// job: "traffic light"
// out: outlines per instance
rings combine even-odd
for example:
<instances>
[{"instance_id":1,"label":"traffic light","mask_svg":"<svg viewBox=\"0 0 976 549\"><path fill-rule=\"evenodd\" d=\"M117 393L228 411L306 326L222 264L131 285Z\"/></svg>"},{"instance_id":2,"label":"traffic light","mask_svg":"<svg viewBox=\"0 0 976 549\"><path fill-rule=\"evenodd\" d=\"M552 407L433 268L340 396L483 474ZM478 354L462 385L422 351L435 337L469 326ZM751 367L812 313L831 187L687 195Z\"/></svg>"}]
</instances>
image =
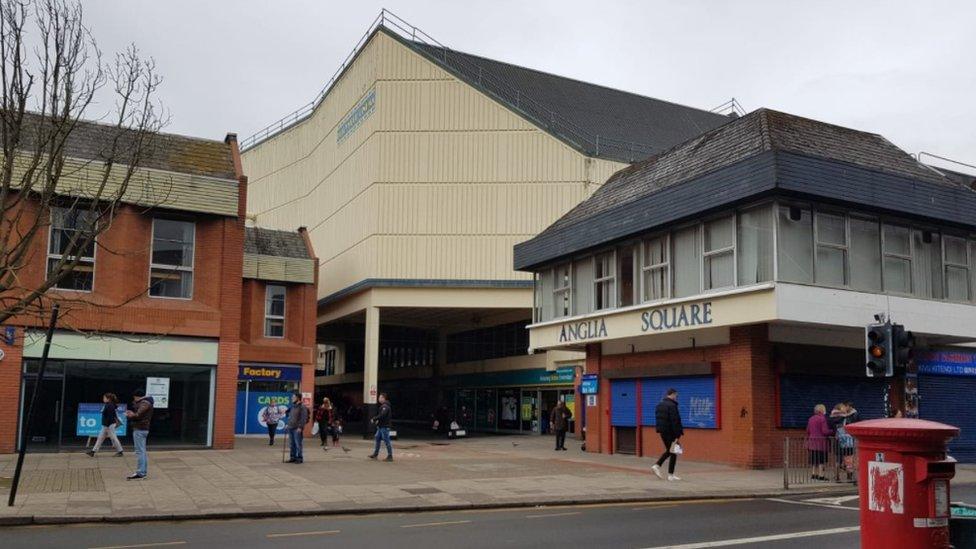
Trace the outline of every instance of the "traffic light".
<instances>
[{"instance_id":1,"label":"traffic light","mask_svg":"<svg viewBox=\"0 0 976 549\"><path fill-rule=\"evenodd\" d=\"M892 343L892 325L888 323L869 324L866 328L866 339L865 343L866 355L866 376L871 377L891 377L894 373L894 355Z\"/></svg>"},{"instance_id":2,"label":"traffic light","mask_svg":"<svg viewBox=\"0 0 976 549\"><path fill-rule=\"evenodd\" d=\"M906 367L914 358L915 338L911 331L906 330L903 325L895 324L891 326L891 338L893 354L893 364L900 367Z\"/></svg>"}]
</instances>

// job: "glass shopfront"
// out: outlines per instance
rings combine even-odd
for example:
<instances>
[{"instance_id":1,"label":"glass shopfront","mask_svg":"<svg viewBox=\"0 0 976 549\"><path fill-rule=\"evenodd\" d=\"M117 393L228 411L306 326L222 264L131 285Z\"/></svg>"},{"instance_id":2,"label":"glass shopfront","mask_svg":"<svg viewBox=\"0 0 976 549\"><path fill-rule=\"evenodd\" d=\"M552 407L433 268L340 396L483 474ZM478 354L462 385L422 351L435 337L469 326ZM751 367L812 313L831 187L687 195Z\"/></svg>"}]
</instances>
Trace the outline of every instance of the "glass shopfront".
<instances>
[{"instance_id":1,"label":"glass shopfront","mask_svg":"<svg viewBox=\"0 0 976 549\"><path fill-rule=\"evenodd\" d=\"M293 365L258 363L240 363L239 370L236 409L235 434L267 434L267 427L262 418L264 409L269 406L290 406L291 395L300 388L302 370L300 365ZM278 423L278 432L284 432L285 421Z\"/></svg>"},{"instance_id":2,"label":"glass shopfront","mask_svg":"<svg viewBox=\"0 0 976 549\"><path fill-rule=\"evenodd\" d=\"M100 405L103 393L115 393L122 404L131 405L133 392L140 388L153 395L156 402L150 429L150 439L153 445L190 446L209 446L212 440L214 371L212 366L95 361L50 360L39 390L33 427L30 434L31 447L37 449L82 448L92 443L86 423L94 421L83 404ZM23 423L28 402L36 385L39 360L27 358L24 362L20 416ZM131 430L127 430L123 440L131 444Z\"/></svg>"}]
</instances>

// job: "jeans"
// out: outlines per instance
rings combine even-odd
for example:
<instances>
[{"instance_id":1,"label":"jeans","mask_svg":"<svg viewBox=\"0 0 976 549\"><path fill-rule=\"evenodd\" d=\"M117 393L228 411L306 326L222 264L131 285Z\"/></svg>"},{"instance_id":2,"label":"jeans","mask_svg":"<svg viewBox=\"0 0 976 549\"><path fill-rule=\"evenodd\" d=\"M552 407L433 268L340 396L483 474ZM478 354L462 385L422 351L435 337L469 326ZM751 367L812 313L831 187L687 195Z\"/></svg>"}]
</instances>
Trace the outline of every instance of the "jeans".
<instances>
[{"instance_id":1,"label":"jeans","mask_svg":"<svg viewBox=\"0 0 976 549\"><path fill-rule=\"evenodd\" d=\"M557 450L563 449L565 446L565 442L567 431L566 429L558 429L558 427L555 431L556 447Z\"/></svg>"},{"instance_id":2,"label":"jeans","mask_svg":"<svg viewBox=\"0 0 976 549\"><path fill-rule=\"evenodd\" d=\"M273 445L278 425L277 423L268 423L266 424L268 431L269 439L269 443Z\"/></svg>"},{"instance_id":3,"label":"jeans","mask_svg":"<svg viewBox=\"0 0 976 549\"><path fill-rule=\"evenodd\" d=\"M289 430L290 452L290 458L295 461L300 463L303 462L303 433L301 428L298 428Z\"/></svg>"},{"instance_id":4,"label":"jeans","mask_svg":"<svg viewBox=\"0 0 976 549\"><path fill-rule=\"evenodd\" d=\"M662 434L661 436L665 447L665 452L660 457L657 462L658 467L662 465L666 459L670 459L669 463L668 472L669 474L673 474L675 470L677 455L670 452L673 443L676 439Z\"/></svg>"},{"instance_id":5,"label":"jeans","mask_svg":"<svg viewBox=\"0 0 976 549\"><path fill-rule=\"evenodd\" d=\"M389 427L378 427L375 436L375 445L373 455L376 456L380 453L381 441L384 443L386 448L388 457L392 457L393 453L392 444L390 436Z\"/></svg>"},{"instance_id":6,"label":"jeans","mask_svg":"<svg viewBox=\"0 0 976 549\"><path fill-rule=\"evenodd\" d=\"M92 452L98 452L102 444L106 438L110 439L116 452L123 452L123 448L117 437L116 432L117 423L109 426L103 426L92 449Z\"/></svg>"},{"instance_id":7,"label":"jeans","mask_svg":"<svg viewBox=\"0 0 976 549\"><path fill-rule=\"evenodd\" d=\"M148 430L142 430L134 429L132 432L134 446L137 459L137 468L136 473L144 476L147 474L148 462L146 445L149 432Z\"/></svg>"}]
</instances>

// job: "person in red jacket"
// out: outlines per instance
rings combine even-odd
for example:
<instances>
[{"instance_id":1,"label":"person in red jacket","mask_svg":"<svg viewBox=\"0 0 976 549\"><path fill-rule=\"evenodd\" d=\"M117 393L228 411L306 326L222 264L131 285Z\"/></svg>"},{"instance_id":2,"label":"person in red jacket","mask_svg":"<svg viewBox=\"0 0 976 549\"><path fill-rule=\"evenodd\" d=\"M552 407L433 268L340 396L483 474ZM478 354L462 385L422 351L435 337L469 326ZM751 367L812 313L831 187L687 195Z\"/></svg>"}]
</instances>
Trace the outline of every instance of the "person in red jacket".
<instances>
[{"instance_id":1,"label":"person in red jacket","mask_svg":"<svg viewBox=\"0 0 976 549\"><path fill-rule=\"evenodd\" d=\"M814 414L809 418L806 431L807 435L806 445L811 466L811 478L815 480L828 480L824 471L828 455L829 442L828 438L834 434L828 422L826 415L826 406L818 403L814 408Z\"/></svg>"}]
</instances>

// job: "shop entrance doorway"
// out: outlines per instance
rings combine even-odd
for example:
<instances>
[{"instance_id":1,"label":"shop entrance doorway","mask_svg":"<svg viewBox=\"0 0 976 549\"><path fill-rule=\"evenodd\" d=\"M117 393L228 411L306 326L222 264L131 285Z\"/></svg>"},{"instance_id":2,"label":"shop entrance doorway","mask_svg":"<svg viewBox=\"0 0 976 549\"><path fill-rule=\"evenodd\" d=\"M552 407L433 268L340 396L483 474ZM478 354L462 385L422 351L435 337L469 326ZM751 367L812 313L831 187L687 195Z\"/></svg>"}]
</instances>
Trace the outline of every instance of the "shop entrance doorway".
<instances>
[{"instance_id":1,"label":"shop entrance doorway","mask_svg":"<svg viewBox=\"0 0 976 549\"><path fill-rule=\"evenodd\" d=\"M34 420L28 438L31 451L42 451L56 452L60 449L62 426L62 407L64 387L64 380L61 374L46 374L40 385L35 406ZM29 402L38 383L37 377L35 375L24 378L22 402ZM26 403L21 409L21 434L25 428L27 409Z\"/></svg>"}]
</instances>

